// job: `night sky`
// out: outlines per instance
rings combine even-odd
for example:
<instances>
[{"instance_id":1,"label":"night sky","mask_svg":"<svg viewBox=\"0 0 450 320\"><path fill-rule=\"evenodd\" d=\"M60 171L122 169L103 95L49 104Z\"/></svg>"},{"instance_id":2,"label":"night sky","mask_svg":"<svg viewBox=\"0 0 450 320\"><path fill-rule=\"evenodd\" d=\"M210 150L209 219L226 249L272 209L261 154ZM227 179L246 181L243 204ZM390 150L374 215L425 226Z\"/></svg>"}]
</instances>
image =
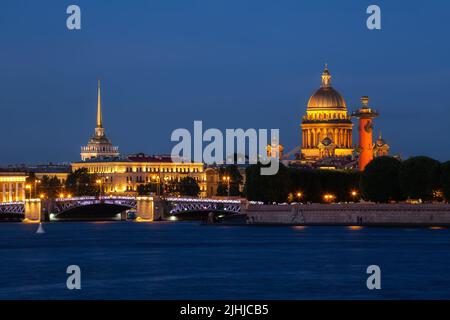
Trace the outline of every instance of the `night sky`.
<instances>
[{"instance_id":1,"label":"night sky","mask_svg":"<svg viewBox=\"0 0 450 320\"><path fill-rule=\"evenodd\" d=\"M1 116L0 163L37 163L79 160L80 147L92 136L95 124L97 77L102 78L103 117L107 136L125 153L145 152L150 154L169 153L174 144L170 140L170 133L177 128L192 128L194 120L203 120L205 128L280 128L281 141L287 152L300 144L300 122L310 95L320 86L320 77L324 63L328 62L333 79L332 84L346 99L349 111L357 109L361 95L370 95L372 106L381 113L375 124L375 137L380 129L394 152L406 157L422 154L441 160L450 160L450 62L449 19L450 5L449 1L355 1L243 0L61 1L35 1L1 0L0 12L0 104ZM80 5L82 13L82 30L70 32L66 27L66 7L71 4ZM366 27L366 7L371 4L380 5L382 12L382 30L369 31Z\"/></svg>"}]
</instances>

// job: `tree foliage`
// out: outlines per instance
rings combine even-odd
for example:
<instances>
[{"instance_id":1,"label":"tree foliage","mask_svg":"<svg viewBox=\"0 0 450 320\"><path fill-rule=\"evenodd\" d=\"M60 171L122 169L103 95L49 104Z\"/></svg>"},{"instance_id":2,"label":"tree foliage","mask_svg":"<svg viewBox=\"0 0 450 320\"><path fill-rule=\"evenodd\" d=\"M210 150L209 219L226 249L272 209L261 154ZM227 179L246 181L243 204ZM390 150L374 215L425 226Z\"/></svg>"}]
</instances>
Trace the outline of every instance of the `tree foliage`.
<instances>
[{"instance_id":1,"label":"tree foliage","mask_svg":"<svg viewBox=\"0 0 450 320\"><path fill-rule=\"evenodd\" d=\"M289 170L281 163L277 174L273 175L261 175L262 164L258 163L247 167L246 172L246 182L244 188L244 192L248 200L255 201L261 201L266 203L279 202L286 202L290 189L290 181Z\"/></svg>"},{"instance_id":2,"label":"tree foliage","mask_svg":"<svg viewBox=\"0 0 450 320\"><path fill-rule=\"evenodd\" d=\"M362 174L360 183L362 195L364 199L369 201L386 203L392 200L397 201L402 200L403 198L399 182L399 177L401 162L393 157L383 156L381 157L377 157L368 164Z\"/></svg>"},{"instance_id":3,"label":"tree foliage","mask_svg":"<svg viewBox=\"0 0 450 320\"><path fill-rule=\"evenodd\" d=\"M230 188L229 193L230 196L241 196L240 187L242 183L243 178L236 165L227 165L229 166L219 168L219 178L217 192L217 196L228 196L228 184ZM230 177L230 182L224 181L223 178L226 177Z\"/></svg>"},{"instance_id":4,"label":"tree foliage","mask_svg":"<svg viewBox=\"0 0 450 320\"><path fill-rule=\"evenodd\" d=\"M96 184L97 176L94 174L89 174L86 168L80 168L69 174L66 180L65 184L65 188L66 192L70 193L75 196L97 196L100 191L100 185Z\"/></svg>"},{"instance_id":5,"label":"tree foliage","mask_svg":"<svg viewBox=\"0 0 450 320\"><path fill-rule=\"evenodd\" d=\"M137 191L138 195L142 196L146 195L150 195L152 193L156 193L157 191L157 187L158 187L156 183L148 183L144 184L141 184L137 186Z\"/></svg>"},{"instance_id":6,"label":"tree foliage","mask_svg":"<svg viewBox=\"0 0 450 320\"><path fill-rule=\"evenodd\" d=\"M440 181L442 188L443 194L446 200L450 202L450 161L448 161L441 164L441 176Z\"/></svg>"},{"instance_id":7,"label":"tree foliage","mask_svg":"<svg viewBox=\"0 0 450 320\"><path fill-rule=\"evenodd\" d=\"M423 156L416 157L412 157L402 162L400 169L399 179L402 192L409 198L414 199L431 200L433 197L433 192L437 190L440 186L440 163L436 160Z\"/></svg>"},{"instance_id":8,"label":"tree foliage","mask_svg":"<svg viewBox=\"0 0 450 320\"><path fill-rule=\"evenodd\" d=\"M197 180L192 177L184 177L183 179L182 177L178 183L178 191L180 195L188 196L192 196L194 197L198 196L200 192L200 188L198 183Z\"/></svg>"}]
</instances>

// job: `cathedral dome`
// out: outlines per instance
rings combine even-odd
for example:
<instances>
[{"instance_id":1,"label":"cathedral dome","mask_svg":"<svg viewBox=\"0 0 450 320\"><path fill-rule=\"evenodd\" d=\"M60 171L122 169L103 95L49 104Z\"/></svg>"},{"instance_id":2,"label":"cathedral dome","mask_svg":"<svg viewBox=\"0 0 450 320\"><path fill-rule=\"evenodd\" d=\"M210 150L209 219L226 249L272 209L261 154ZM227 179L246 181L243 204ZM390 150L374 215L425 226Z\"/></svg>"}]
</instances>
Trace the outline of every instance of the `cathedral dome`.
<instances>
[{"instance_id":1,"label":"cathedral dome","mask_svg":"<svg viewBox=\"0 0 450 320\"><path fill-rule=\"evenodd\" d=\"M331 87L331 76L326 65L322 75L322 85L310 98L307 105L307 109L346 109L346 104L344 99L338 91Z\"/></svg>"}]
</instances>

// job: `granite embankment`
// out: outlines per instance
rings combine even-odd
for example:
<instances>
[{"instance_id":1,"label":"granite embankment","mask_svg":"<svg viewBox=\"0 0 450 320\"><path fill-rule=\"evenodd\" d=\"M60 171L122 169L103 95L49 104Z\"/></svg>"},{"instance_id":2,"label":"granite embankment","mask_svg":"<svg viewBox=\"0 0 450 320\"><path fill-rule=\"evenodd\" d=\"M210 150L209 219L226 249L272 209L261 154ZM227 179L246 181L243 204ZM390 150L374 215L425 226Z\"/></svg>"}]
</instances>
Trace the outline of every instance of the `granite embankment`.
<instances>
[{"instance_id":1,"label":"granite embankment","mask_svg":"<svg viewBox=\"0 0 450 320\"><path fill-rule=\"evenodd\" d=\"M381 226L450 226L450 204L384 204L351 203L347 204L307 204L285 205L266 205L248 204L243 211L247 214L247 223L252 224L271 224L294 225L342 225Z\"/></svg>"}]
</instances>

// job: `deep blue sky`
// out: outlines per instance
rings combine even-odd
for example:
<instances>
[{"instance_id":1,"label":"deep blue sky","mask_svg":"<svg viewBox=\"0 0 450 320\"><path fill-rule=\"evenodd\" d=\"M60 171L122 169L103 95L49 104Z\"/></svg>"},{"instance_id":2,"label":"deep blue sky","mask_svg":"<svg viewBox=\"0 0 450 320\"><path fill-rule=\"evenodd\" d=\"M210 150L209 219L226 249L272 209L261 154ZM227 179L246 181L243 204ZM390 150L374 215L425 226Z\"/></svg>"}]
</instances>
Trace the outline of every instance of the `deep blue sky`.
<instances>
[{"instance_id":1,"label":"deep blue sky","mask_svg":"<svg viewBox=\"0 0 450 320\"><path fill-rule=\"evenodd\" d=\"M281 141L288 151L300 143L300 120L309 97L319 86L324 62L328 62L333 78L333 85L345 97L350 111L358 107L360 95L370 95L372 105L382 113L376 121L376 132L381 129L393 152L405 156L424 154L443 160L450 160L450 63L449 18L450 6L448 1L306 1L231 0L73 1L34 1L2 0L0 7L0 102L1 117L0 163L48 162L79 160L79 149L94 132L96 101L96 78L102 77L104 118L107 135L125 152L169 153L173 145L170 141L171 130L179 127L192 128L193 120L203 120L205 127L232 128L281 128ZM382 8L382 31L371 31L366 28L366 7L376 3ZM66 7L77 3L82 9L82 31L69 31L66 27Z\"/></svg>"}]
</instances>

